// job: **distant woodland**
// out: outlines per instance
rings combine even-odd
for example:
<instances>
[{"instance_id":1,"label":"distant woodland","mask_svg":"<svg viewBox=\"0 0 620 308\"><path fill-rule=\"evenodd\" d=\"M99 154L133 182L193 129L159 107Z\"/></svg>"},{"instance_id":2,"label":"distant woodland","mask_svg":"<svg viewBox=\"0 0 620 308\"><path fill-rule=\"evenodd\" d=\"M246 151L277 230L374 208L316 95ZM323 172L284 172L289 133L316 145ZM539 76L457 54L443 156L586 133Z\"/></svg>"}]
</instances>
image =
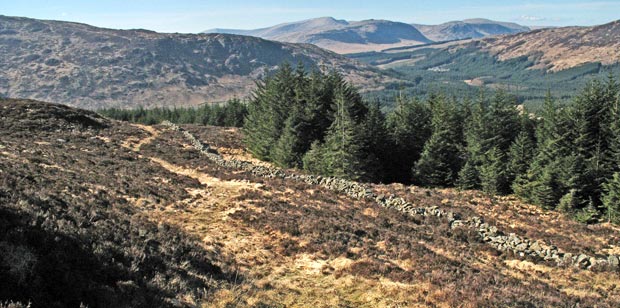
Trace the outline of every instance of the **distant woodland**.
<instances>
[{"instance_id":1,"label":"distant woodland","mask_svg":"<svg viewBox=\"0 0 620 308\"><path fill-rule=\"evenodd\" d=\"M241 127L247 112L247 106L238 99L233 99L224 104L205 104L196 108L189 107L171 108L152 108L147 109L143 108L132 109L110 108L98 110L98 112L103 115L114 119L150 125L157 124L164 120L179 124L194 124L220 126Z\"/></svg>"}]
</instances>

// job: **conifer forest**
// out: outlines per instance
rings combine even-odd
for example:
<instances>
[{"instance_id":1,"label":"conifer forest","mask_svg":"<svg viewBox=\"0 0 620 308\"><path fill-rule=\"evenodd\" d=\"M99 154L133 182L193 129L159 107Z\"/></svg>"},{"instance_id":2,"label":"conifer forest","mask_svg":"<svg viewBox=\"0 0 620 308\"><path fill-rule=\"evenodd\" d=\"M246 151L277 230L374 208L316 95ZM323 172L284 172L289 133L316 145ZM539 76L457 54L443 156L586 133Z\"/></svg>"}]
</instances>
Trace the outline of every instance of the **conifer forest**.
<instances>
[{"instance_id":1,"label":"conifer forest","mask_svg":"<svg viewBox=\"0 0 620 308\"><path fill-rule=\"evenodd\" d=\"M605 79L591 81L569 104L559 104L549 93L540 110L534 113L517 104L516 98L504 91L480 90L478 96L461 98L438 92L432 93L425 98L399 96L393 109L383 112L379 101L364 101L359 92L338 73L323 73L317 70L309 72L301 65L295 68L285 63L276 73L260 82L250 101L232 100L223 105L204 105L198 108L106 109L101 113L116 119L152 124L167 120L177 123L243 127L247 149L256 157L281 167L302 169L312 173L367 182L413 184L428 187L456 187L462 189L479 189L491 195L515 194L524 200L548 209L558 209L583 222L605 221L620 222L620 85L611 74Z\"/></svg>"}]
</instances>

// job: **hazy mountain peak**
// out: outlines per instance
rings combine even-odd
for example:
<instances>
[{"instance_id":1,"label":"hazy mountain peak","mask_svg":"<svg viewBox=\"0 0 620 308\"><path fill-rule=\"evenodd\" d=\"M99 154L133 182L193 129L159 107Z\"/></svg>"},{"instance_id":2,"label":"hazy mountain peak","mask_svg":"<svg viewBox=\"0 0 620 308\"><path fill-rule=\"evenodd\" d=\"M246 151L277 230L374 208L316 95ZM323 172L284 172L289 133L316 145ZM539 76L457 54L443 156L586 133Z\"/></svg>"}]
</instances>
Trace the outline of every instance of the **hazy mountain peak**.
<instances>
[{"instance_id":1,"label":"hazy mountain peak","mask_svg":"<svg viewBox=\"0 0 620 308\"><path fill-rule=\"evenodd\" d=\"M332 17L322 17L295 22L285 23L266 28L251 30L216 29L205 31L211 33L216 32L234 34L239 34L255 36L271 40L296 43L310 43L340 53L345 53L384 49L397 46L422 44L432 42L411 25L405 23L386 20L371 19L359 21L353 21L339 20Z\"/></svg>"},{"instance_id":2,"label":"hazy mountain peak","mask_svg":"<svg viewBox=\"0 0 620 308\"><path fill-rule=\"evenodd\" d=\"M348 25L349 23L348 21L344 20L336 19L333 17L317 17L319 18L314 18L303 21L300 22L302 22L316 24L328 25L332 24L343 25Z\"/></svg>"},{"instance_id":3,"label":"hazy mountain peak","mask_svg":"<svg viewBox=\"0 0 620 308\"><path fill-rule=\"evenodd\" d=\"M530 30L528 27L522 26L515 23L503 22L480 18L476 18L472 19L467 19L460 21L452 21L436 25L428 25L412 24L429 39L436 41L442 41L457 40L471 38L479 38L498 35L519 33L520 32L525 32Z\"/></svg>"},{"instance_id":4,"label":"hazy mountain peak","mask_svg":"<svg viewBox=\"0 0 620 308\"><path fill-rule=\"evenodd\" d=\"M466 19L462 20L462 22L467 23L497 23L497 21L489 20L491 19L479 18L469 18L471 19Z\"/></svg>"},{"instance_id":5,"label":"hazy mountain peak","mask_svg":"<svg viewBox=\"0 0 620 308\"><path fill-rule=\"evenodd\" d=\"M349 53L369 51L379 51L395 47L412 46L438 41L455 40L469 38L478 38L495 35L516 33L530 30L529 28L512 23L500 22L479 18L460 21L453 21L438 25L419 25L381 19L370 19L358 21L339 20L332 17L321 17L299 21L280 24L270 27L252 30L214 29L204 32L211 33L223 33L255 36L271 40L298 43L310 43L340 53Z\"/></svg>"}]
</instances>

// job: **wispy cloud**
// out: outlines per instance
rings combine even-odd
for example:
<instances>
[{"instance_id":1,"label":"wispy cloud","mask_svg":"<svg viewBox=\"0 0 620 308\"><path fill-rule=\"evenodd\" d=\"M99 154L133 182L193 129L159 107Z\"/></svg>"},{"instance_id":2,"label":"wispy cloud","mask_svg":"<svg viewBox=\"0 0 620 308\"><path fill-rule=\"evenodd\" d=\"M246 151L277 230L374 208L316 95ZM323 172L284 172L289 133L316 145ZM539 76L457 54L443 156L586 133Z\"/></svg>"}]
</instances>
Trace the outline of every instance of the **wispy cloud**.
<instances>
[{"instance_id":1,"label":"wispy cloud","mask_svg":"<svg viewBox=\"0 0 620 308\"><path fill-rule=\"evenodd\" d=\"M83 22L89 21L98 26L118 28L143 28L166 32L195 32L215 27L243 28L247 29L274 25L273 19L279 22L288 22L308 18L334 15L337 11L329 8L321 7L272 7L246 6L241 10L237 8L217 8L211 9L207 7L191 11L185 10L177 10L165 12L152 10L148 10L137 12L131 11L127 12L99 13L83 14L78 21ZM362 9L350 9L345 13L352 13L367 12Z\"/></svg>"},{"instance_id":2,"label":"wispy cloud","mask_svg":"<svg viewBox=\"0 0 620 308\"><path fill-rule=\"evenodd\" d=\"M524 15L520 17L520 20L527 21L543 21L547 19L543 17L534 16Z\"/></svg>"}]
</instances>

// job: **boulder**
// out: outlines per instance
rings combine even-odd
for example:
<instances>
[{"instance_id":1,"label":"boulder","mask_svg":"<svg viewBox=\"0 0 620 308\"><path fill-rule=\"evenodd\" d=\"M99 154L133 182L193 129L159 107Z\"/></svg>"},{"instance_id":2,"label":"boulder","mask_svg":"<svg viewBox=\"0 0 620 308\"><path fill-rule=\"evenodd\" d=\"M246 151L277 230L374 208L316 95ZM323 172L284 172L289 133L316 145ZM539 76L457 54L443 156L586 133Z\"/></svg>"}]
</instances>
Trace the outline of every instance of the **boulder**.
<instances>
[{"instance_id":1,"label":"boulder","mask_svg":"<svg viewBox=\"0 0 620 308\"><path fill-rule=\"evenodd\" d=\"M591 265L590 258L589 256L583 254L579 254L581 255L577 256L576 262L575 266L582 268L586 268Z\"/></svg>"},{"instance_id":2,"label":"boulder","mask_svg":"<svg viewBox=\"0 0 620 308\"><path fill-rule=\"evenodd\" d=\"M542 247L541 247L539 242L537 241L536 241L530 246L530 250L535 251L533 252L538 252L542 250Z\"/></svg>"},{"instance_id":3,"label":"boulder","mask_svg":"<svg viewBox=\"0 0 620 308\"><path fill-rule=\"evenodd\" d=\"M618 257L614 255L610 255L607 260L608 262L609 267L610 267L613 269L617 269L620 265L620 261Z\"/></svg>"},{"instance_id":4,"label":"boulder","mask_svg":"<svg viewBox=\"0 0 620 308\"><path fill-rule=\"evenodd\" d=\"M528 246L526 243L521 243L514 247L519 251L523 251L527 250Z\"/></svg>"}]
</instances>

